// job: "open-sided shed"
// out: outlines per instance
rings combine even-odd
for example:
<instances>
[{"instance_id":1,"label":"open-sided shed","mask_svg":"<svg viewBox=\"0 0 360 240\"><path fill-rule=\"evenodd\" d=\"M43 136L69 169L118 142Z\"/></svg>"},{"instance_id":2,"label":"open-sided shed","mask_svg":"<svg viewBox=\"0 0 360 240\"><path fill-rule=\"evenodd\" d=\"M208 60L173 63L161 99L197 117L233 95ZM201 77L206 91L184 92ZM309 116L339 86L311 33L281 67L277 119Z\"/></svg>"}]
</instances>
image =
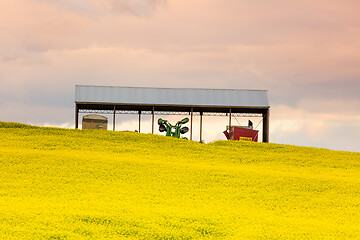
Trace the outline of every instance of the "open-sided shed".
<instances>
[{"instance_id":1,"label":"open-sided shed","mask_svg":"<svg viewBox=\"0 0 360 240\"><path fill-rule=\"evenodd\" d=\"M78 123L79 113L94 113L113 114L113 130L115 130L115 118L116 114L139 114L139 132L140 130L140 124L141 114L152 114L152 134L154 131L154 114L167 115L190 114L190 140L192 140L192 129L193 115L197 114L200 115L200 141L202 138L202 115L225 115L229 116L229 126L231 126L231 116L238 116L262 117L263 133L263 142L269 142L269 104L266 90L217 89L166 88L125 87L104 86L91 86L77 85L75 96L75 128L78 128Z\"/></svg>"}]
</instances>

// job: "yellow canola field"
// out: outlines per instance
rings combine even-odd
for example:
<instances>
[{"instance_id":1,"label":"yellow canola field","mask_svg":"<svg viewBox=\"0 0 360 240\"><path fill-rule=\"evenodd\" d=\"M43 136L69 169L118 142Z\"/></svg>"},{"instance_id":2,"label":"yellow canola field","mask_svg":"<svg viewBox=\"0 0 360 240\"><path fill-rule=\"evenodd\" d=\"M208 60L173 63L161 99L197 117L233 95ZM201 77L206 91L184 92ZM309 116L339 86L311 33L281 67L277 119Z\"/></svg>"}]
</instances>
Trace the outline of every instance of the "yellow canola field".
<instances>
[{"instance_id":1,"label":"yellow canola field","mask_svg":"<svg viewBox=\"0 0 360 240\"><path fill-rule=\"evenodd\" d=\"M267 144L244 141L218 141L207 144L149 134L89 130L85 131L35 127L14 123L0 122L0 239L234 239L360 239L360 154L356 153L274 144Z\"/></svg>"}]
</instances>

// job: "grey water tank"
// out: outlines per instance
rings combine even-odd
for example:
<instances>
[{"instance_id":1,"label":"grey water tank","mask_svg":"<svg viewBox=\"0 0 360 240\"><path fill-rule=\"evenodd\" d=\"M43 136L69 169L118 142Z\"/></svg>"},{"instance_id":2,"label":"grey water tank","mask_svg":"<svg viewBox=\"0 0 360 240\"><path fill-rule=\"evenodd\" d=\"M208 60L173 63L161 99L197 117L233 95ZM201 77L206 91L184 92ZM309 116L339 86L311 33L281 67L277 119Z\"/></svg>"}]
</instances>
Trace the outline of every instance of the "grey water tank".
<instances>
[{"instance_id":1,"label":"grey water tank","mask_svg":"<svg viewBox=\"0 0 360 240\"><path fill-rule=\"evenodd\" d=\"M104 116L98 115L87 115L83 117L82 124L82 129L92 129L107 130L108 122L108 118Z\"/></svg>"}]
</instances>

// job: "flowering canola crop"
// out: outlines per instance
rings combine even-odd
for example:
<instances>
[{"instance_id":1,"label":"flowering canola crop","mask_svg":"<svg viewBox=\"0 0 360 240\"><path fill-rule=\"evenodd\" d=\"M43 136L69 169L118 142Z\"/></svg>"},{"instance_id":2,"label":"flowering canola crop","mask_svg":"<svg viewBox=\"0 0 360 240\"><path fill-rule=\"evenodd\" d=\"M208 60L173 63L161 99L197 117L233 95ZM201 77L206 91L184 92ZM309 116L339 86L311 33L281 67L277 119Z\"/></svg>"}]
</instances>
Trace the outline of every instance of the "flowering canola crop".
<instances>
[{"instance_id":1,"label":"flowering canola crop","mask_svg":"<svg viewBox=\"0 0 360 240\"><path fill-rule=\"evenodd\" d=\"M246 141L218 141L207 144L149 134L88 130L73 130L35 127L21 124L0 122L0 239L217 239L360 239L360 154L356 153L274 144L257 143Z\"/></svg>"}]
</instances>

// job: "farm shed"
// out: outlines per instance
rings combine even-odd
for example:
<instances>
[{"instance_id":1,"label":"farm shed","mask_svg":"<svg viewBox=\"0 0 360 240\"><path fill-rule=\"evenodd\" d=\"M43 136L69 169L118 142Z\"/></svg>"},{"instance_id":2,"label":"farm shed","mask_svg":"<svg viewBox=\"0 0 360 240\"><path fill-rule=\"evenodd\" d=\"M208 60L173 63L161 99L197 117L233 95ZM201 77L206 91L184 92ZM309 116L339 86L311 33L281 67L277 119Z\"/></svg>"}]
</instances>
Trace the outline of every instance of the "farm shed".
<instances>
[{"instance_id":1,"label":"farm shed","mask_svg":"<svg viewBox=\"0 0 360 240\"><path fill-rule=\"evenodd\" d=\"M263 135L263 142L269 142L269 113L270 106L268 102L267 91L263 90L220 89L202 89L180 88L157 88L135 87L94 86L93 86L76 85L75 96L75 128L78 128L78 123L79 113L94 113L113 114L113 130L115 130L115 120L116 114L139 114L139 133L140 131L141 114L148 114L152 115L152 133L154 133L154 115L179 115L183 114L190 115L190 140L192 140L192 125L193 115L200 115L200 141L202 138L202 116L223 116L225 115L229 117L229 127L231 127L231 116L262 117Z\"/></svg>"}]
</instances>

